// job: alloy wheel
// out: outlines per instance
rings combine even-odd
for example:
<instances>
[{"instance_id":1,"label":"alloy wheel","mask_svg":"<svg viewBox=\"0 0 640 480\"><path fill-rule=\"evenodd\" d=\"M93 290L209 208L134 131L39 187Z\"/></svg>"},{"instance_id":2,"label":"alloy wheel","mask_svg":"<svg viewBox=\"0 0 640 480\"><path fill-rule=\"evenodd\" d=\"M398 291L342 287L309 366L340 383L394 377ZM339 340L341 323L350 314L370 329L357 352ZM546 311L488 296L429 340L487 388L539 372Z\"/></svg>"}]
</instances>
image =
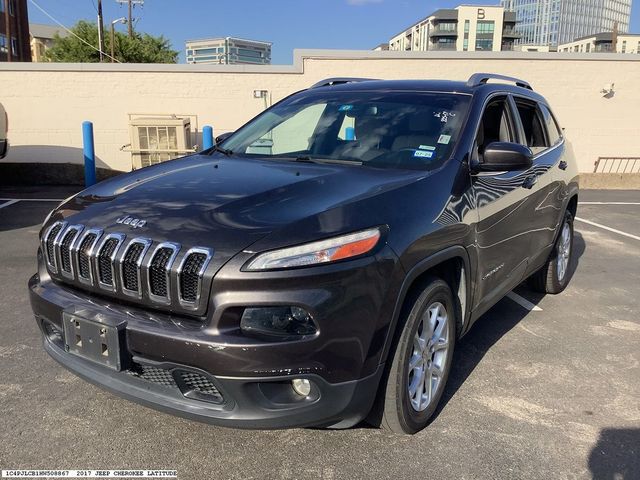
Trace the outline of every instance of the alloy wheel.
<instances>
[{"instance_id":1,"label":"alloy wheel","mask_svg":"<svg viewBox=\"0 0 640 480\"><path fill-rule=\"evenodd\" d=\"M558 281L562 282L566 276L570 260L571 246L571 231L569 223L565 221L563 227L558 245L558 249L556 263L557 269Z\"/></svg>"},{"instance_id":2,"label":"alloy wheel","mask_svg":"<svg viewBox=\"0 0 640 480\"><path fill-rule=\"evenodd\" d=\"M439 302L435 302L426 309L421 319L414 337L412 353L409 358L408 373L408 391L411 404L414 410L421 412L427 409L444 383L443 379L449 344L449 330L448 325L449 317L445 306Z\"/></svg>"}]
</instances>

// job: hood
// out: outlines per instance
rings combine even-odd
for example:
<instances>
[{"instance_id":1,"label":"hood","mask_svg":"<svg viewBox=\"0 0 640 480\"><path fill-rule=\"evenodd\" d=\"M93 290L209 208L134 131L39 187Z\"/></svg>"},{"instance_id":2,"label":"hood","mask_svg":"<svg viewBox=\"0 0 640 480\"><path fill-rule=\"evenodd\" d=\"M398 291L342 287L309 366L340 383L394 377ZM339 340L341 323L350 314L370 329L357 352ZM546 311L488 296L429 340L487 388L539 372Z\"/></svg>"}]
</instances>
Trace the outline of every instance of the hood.
<instances>
[{"instance_id":1,"label":"hood","mask_svg":"<svg viewBox=\"0 0 640 480\"><path fill-rule=\"evenodd\" d=\"M425 177L425 172L364 168L360 166L298 163L292 161L264 160L195 155L190 157L161 164L108 180L82 192L60 207L53 220L63 216L70 222L124 233L129 237L146 237L156 241L171 241L187 246L200 246L213 248L218 259L227 259L276 229L340 206L384 193ZM145 222L142 227L135 228L117 221L128 216Z\"/></svg>"}]
</instances>

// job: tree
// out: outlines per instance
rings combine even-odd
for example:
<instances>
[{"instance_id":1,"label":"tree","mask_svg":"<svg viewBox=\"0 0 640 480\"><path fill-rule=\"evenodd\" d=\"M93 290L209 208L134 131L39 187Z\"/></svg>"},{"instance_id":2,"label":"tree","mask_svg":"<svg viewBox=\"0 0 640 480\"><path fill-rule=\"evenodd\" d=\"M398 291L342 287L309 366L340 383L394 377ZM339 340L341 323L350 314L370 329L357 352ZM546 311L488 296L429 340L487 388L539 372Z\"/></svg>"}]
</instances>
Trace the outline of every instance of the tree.
<instances>
[{"instance_id":1,"label":"tree","mask_svg":"<svg viewBox=\"0 0 640 480\"><path fill-rule=\"evenodd\" d=\"M178 52L171 49L170 41L163 36L155 37L145 33L134 32L134 37L130 38L125 34L116 31L115 38L115 58L124 63L176 63L178 58ZM84 40L89 46L72 34L63 38L56 34L54 38L52 47L46 51L46 57L52 62L68 62L95 63L99 62L99 52L89 45L98 46L98 29L96 24L85 21L79 21L71 30L76 35ZM109 35L105 35L105 52L110 54L111 48Z\"/></svg>"}]
</instances>

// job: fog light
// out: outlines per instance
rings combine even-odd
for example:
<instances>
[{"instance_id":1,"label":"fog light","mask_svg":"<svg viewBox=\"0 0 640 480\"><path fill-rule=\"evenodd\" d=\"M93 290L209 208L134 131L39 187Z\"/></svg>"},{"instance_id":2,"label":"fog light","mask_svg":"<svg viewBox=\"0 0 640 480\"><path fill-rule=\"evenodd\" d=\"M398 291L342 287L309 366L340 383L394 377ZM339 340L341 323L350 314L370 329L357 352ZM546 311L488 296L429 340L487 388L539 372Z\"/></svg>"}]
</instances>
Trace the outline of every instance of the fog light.
<instances>
[{"instance_id":1,"label":"fog light","mask_svg":"<svg viewBox=\"0 0 640 480\"><path fill-rule=\"evenodd\" d=\"M293 379L292 384L293 390L299 395L305 397L309 395L311 391L311 384L309 380L305 379Z\"/></svg>"},{"instance_id":2,"label":"fog light","mask_svg":"<svg viewBox=\"0 0 640 480\"><path fill-rule=\"evenodd\" d=\"M245 333L253 335L270 337L281 340L286 338L299 337L315 334L317 330L314 322L310 315L305 309L294 306L279 307L249 308L244 310L241 320L241 330Z\"/></svg>"}]
</instances>

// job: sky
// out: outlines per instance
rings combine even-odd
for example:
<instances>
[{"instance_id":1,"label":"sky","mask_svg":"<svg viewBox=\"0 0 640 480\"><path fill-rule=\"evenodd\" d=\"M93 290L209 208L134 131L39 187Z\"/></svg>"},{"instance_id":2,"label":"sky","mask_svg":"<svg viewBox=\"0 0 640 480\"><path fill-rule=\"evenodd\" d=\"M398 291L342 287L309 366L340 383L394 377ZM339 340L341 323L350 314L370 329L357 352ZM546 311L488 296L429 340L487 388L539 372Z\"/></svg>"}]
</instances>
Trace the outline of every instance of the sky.
<instances>
[{"instance_id":1,"label":"sky","mask_svg":"<svg viewBox=\"0 0 640 480\"><path fill-rule=\"evenodd\" d=\"M291 64L293 48L344 49L372 49L439 8L450 8L462 4L498 4L498 0L279 0L144 0L144 7L135 7L136 29L155 35L163 35L170 40L174 49L180 51L180 62L184 62L185 40L212 37L235 36L272 42L272 64ZM96 0L27 0L29 5L29 20L33 23L53 24L51 20L34 6L33 1L68 28L81 19L96 20ZM114 20L127 14L126 5L121 5L115 0L103 0L103 8L105 28ZM636 0L632 10L631 32L640 34L640 0ZM125 25L117 25L118 29L127 30Z\"/></svg>"}]
</instances>

